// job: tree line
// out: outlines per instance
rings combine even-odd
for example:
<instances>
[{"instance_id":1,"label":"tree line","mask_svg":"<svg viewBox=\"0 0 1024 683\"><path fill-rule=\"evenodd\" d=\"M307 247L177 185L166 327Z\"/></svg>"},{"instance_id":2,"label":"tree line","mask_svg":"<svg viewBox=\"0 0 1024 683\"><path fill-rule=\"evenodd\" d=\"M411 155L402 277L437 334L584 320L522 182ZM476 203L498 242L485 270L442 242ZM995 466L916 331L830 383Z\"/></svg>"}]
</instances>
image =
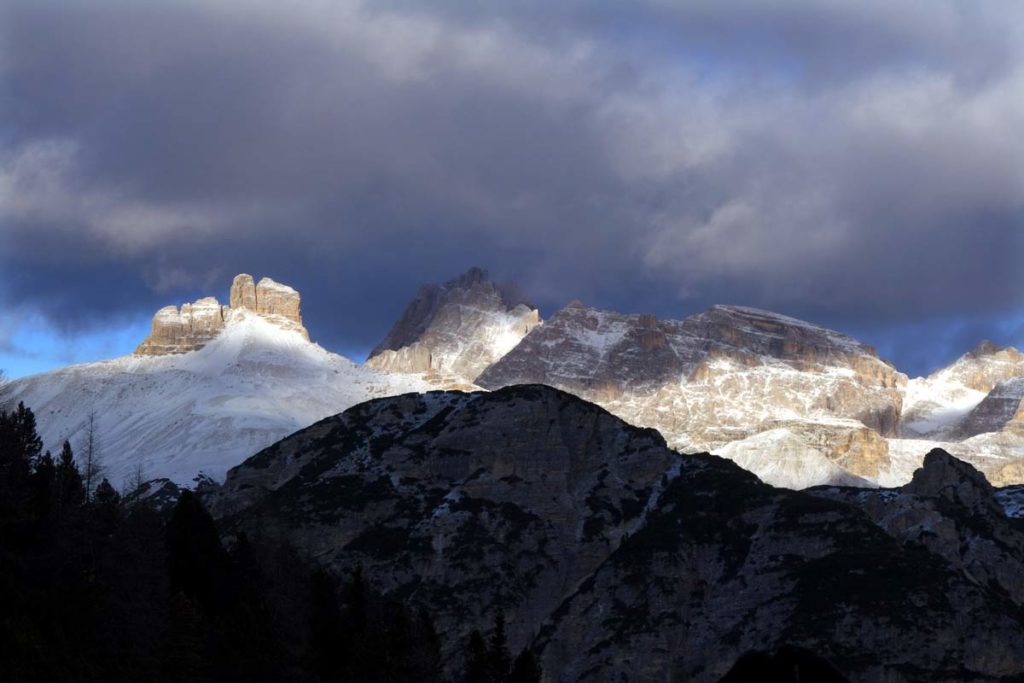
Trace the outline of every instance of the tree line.
<instances>
[{"instance_id":1,"label":"tree line","mask_svg":"<svg viewBox=\"0 0 1024 683\"><path fill-rule=\"evenodd\" d=\"M425 682L448 680L475 683L533 683L541 679L541 670L529 649L512 659L506 643L504 618L499 613L487 638L477 630L456 649L463 664L456 675L445 671L444 646L430 614L376 592L360 570L341 578L305 559L288 545L264 543L240 533L228 545L197 495L185 490L169 516L117 491L105 478L90 487L69 442L56 457L43 450L33 411L21 404L9 412L0 411L0 657L4 681L224 681Z\"/></svg>"}]
</instances>

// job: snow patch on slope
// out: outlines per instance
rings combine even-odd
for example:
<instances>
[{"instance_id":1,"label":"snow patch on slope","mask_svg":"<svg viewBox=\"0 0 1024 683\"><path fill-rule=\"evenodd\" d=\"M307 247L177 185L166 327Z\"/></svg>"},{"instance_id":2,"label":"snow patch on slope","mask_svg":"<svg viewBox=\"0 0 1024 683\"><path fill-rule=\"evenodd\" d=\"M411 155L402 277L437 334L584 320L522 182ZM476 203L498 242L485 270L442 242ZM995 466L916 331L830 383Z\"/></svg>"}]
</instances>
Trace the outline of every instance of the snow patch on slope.
<instances>
[{"instance_id":1,"label":"snow patch on slope","mask_svg":"<svg viewBox=\"0 0 1024 683\"><path fill-rule=\"evenodd\" d=\"M3 389L2 404L22 401L34 410L46 448L57 452L66 439L79 451L90 412L95 411L96 431L106 476L117 486L134 475L139 466L145 479L163 477L187 486L200 471L219 481L229 468L294 431L370 398L429 389L429 385L417 376L389 375L365 368L304 339L298 332L280 328L249 312L238 312L220 335L199 350L179 355L152 357L128 356L108 361L79 365L11 382Z\"/></svg>"},{"instance_id":2,"label":"snow patch on slope","mask_svg":"<svg viewBox=\"0 0 1024 683\"><path fill-rule=\"evenodd\" d=\"M905 390L903 408L904 421L902 427L904 434L909 437L920 436L942 436L950 431L986 397L985 392L968 388L947 373L941 373L927 378L916 378L908 381Z\"/></svg>"},{"instance_id":3,"label":"snow patch on slope","mask_svg":"<svg viewBox=\"0 0 1024 683\"><path fill-rule=\"evenodd\" d=\"M875 483L850 473L828 459L820 449L806 443L790 429L780 427L762 432L742 440L732 442L716 450L715 454L728 459L759 477L762 481L773 486L794 489L799 489L820 485L833 485L867 487L876 487Z\"/></svg>"}]
</instances>

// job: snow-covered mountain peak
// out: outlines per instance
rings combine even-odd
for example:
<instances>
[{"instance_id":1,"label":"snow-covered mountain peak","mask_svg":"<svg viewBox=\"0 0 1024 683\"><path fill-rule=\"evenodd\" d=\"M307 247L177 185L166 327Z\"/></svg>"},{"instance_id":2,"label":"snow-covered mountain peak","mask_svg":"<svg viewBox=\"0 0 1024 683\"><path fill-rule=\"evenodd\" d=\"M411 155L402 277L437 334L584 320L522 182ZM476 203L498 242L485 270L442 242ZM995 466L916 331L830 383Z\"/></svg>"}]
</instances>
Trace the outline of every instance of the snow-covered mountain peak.
<instances>
[{"instance_id":1,"label":"snow-covered mountain peak","mask_svg":"<svg viewBox=\"0 0 1024 683\"><path fill-rule=\"evenodd\" d=\"M984 341L951 364L926 377L913 379L907 385L904 404L903 431L910 436L931 436L935 437L968 436L996 430L994 418L1008 411L1015 411L1005 399L1015 396L1019 402L1019 386L1012 381L1024 377L1024 354L1012 347L1000 347L988 341ZM986 405L982 404L991 393L992 398ZM998 391L1000 385L1010 383Z\"/></svg>"},{"instance_id":2,"label":"snow-covered mountain peak","mask_svg":"<svg viewBox=\"0 0 1024 683\"><path fill-rule=\"evenodd\" d=\"M949 382L955 382L975 391L989 392L999 383L1015 377L1024 376L1024 355L1014 347L999 347L988 341L984 341L974 349L960 357L950 365L932 374L928 378Z\"/></svg>"},{"instance_id":3,"label":"snow-covered mountain peak","mask_svg":"<svg viewBox=\"0 0 1024 683\"><path fill-rule=\"evenodd\" d=\"M66 439L79 451L91 417L108 478L117 485L134 476L138 467L146 478L164 477L187 486L200 471L216 479L244 458L296 430L370 398L434 388L420 378L385 374L356 364L311 342L300 320L298 292L266 278L257 283L249 275L239 275L232 284L229 306L221 306L212 296L178 308L171 306L160 310L154 320L154 332L134 354L110 360L77 365L8 382L0 391L0 409L22 400L35 411L45 447L56 452Z\"/></svg>"},{"instance_id":4,"label":"snow-covered mountain peak","mask_svg":"<svg viewBox=\"0 0 1024 683\"><path fill-rule=\"evenodd\" d=\"M225 324L219 335L197 350L172 357L167 365L191 371L208 373L227 372L244 364L280 365L295 370L308 365L319 365L332 355L294 328L280 325L254 312L243 309L228 310L225 316Z\"/></svg>"},{"instance_id":5,"label":"snow-covered mountain peak","mask_svg":"<svg viewBox=\"0 0 1024 683\"><path fill-rule=\"evenodd\" d=\"M485 270L472 268L465 273L442 284L423 285L385 338L371 353L367 364L379 369L403 373L426 373L472 383L486 367L506 354L532 329L540 324L539 311L530 305L515 286L491 282Z\"/></svg>"}]
</instances>

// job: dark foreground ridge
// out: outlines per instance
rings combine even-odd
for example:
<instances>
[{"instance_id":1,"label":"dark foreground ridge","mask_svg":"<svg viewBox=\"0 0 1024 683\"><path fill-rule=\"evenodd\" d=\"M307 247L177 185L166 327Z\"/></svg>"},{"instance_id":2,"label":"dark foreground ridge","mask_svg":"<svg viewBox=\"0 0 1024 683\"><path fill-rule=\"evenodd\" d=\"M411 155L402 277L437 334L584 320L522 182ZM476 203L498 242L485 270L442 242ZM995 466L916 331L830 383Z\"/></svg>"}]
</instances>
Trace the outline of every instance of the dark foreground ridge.
<instances>
[{"instance_id":1,"label":"dark foreground ridge","mask_svg":"<svg viewBox=\"0 0 1024 683\"><path fill-rule=\"evenodd\" d=\"M550 680L719 681L744 653L794 646L813 652L852 681L1012 680L1024 673L1024 594L1019 583L1024 541L1020 526L1003 514L973 468L939 452L929 456L921 473L904 490L874 491L828 488L802 492L771 488L730 462L708 455L679 455L654 431L632 427L592 404L548 387L527 384L487 393L432 392L370 401L300 431L239 465L206 501L230 530L290 541L343 576L362 566L373 589L431 612L443 641L442 658L449 674L464 669L466 641L474 630L489 633L499 613L511 652L533 651Z\"/></svg>"},{"instance_id":2,"label":"dark foreground ridge","mask_svg":"<svg viewBox=\"0 0 1024 683\"><path fill-rule=\"evenodd\" d=\"M298 432L233 468L225 483L183 492L163 481L142 484L124 498L94 472L83 472L69 446L57 458L42 452L32 412L24 407L0 415L0 655L6 680L153 681L698 681L738 680L754 667L778 680L1012 681L1024 675L1024 533L1019 521L1005 517L988 482L973 468L941 451L932 451L909 484L893 491L826 487L803 492L772 488L725 459L673 452L657 432L628 425L595 405L549 387L524 384L489 393L431 392L370 401Z\"/></svg>"}]
</instances>

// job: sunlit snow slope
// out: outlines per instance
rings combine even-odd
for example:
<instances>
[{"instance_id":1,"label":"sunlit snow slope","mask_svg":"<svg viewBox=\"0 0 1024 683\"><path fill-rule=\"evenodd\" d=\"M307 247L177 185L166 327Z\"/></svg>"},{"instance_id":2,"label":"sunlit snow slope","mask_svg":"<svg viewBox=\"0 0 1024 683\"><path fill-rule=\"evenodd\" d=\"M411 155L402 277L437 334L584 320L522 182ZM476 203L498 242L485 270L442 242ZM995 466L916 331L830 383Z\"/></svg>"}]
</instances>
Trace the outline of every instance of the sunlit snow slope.
<instances>
[{"instance_id":1,"label":"sunlit snow slope","mask_svg":"<svg viewBox=\"0 0 1024 683\"><path fill-rule=\"evenodd\" d=\"M144 479L166 477L180 484L189 484L200 471L218 480L234 465L292 432L370 398L429 388L420 378L408 375L389 375L357 365L306 340L300 332L279 327L253 312L236 311L222 332L201 349L178 355L122 357L114 360L78 365L14 381L4 388L0 403L9 405L21 400L34 410L46 448L57 451L65 439L81 454L90 413L95 414L95 433L106 476L119 487L141 467Z\"/></svg>"}]
</instances>

